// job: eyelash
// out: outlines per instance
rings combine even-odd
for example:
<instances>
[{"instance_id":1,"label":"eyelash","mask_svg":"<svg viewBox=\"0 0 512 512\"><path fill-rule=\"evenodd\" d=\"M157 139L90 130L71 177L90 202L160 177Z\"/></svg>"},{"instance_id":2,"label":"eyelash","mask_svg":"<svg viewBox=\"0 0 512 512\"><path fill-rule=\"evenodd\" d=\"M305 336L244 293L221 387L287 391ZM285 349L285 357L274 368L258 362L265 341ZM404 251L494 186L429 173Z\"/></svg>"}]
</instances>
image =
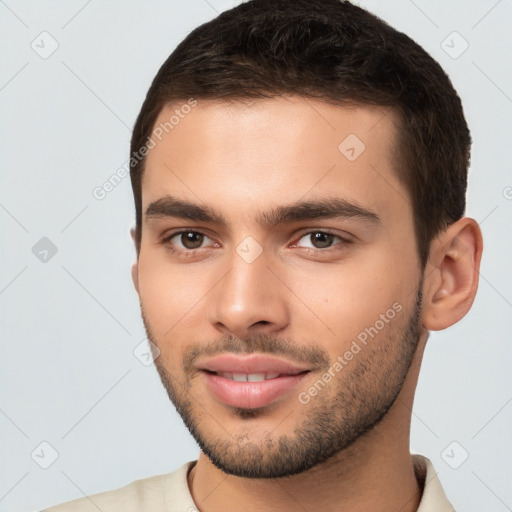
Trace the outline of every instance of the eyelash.
<instances>
[{"instance_id":1,"label":"eyelash","mask_svg":"<svg viewBox=\"0 0 512 512\"><path fill-rule=\"evenodd\" d=\"M172 233L164 237L162 241L165 246L171 251L171 253L179 255L179 256L192 257L196 255L197 251L200 251L205 248L191 249L177 249L170 244L170 240L175 237L187 233L192 233L201 235L210 238L208 235L200 231L193 230L183 230Z\"/></svg>"},{"instance_id":2,"label":"eyelash","mask_svg":"<svg viewBox=\"0 0 512 512\"><path fill-rule=\"evenodd\" d=\"M198 251L200 251L205 248L189 249L176 249L169 241L179 235L190 233L198 234L208 238L212 238L200 231L194 230L182 230L171 233L165 236L162 242L173 254L186 257L194 257ZM297 240L300 240L306 236L319 233L336 237L340 240L340 245L345 246L351 244L353 241L329 230L316 230L311 230L303 233L298 236ZM333 246L322 249L302 247L303 251L305 249L307 254L312 254L327 253L336 250L341 251L345 247L337 248Z\"/></svg>"},{"instance_id":3,"label":"eyelash","mask_svg":"<svg viewBox=\"0 0 512 512\"><path fill-rule=\"evenodd\" d=\"M301 250L307 255L319 257L326 256L331 256L335 253L339 253L345 250L347 245L349 245L353 241L329 230L316 229L303 232L296 237L297 242L294 242L292 247L296 247ZM304 238L318 233L325 235L329 235L339 240L339 242L333 241L333 245L325 248L303 247L297 246L297 243Z\"/></svg>"}]
</instances>

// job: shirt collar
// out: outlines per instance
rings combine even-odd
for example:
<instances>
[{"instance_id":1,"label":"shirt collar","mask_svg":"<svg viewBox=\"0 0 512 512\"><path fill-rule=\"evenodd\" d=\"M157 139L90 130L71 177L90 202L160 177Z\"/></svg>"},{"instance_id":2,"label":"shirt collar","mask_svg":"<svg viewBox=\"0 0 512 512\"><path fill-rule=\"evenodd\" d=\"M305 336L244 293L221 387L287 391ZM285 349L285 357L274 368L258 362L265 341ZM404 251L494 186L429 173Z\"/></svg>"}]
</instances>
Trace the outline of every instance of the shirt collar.
<instances>
[{"instance_id":1,"label":"shirt collar","mask_svg":"<svg viewBox=\"0 0 512 512\"><path fill-rule=\"evenodd\" d=\"M418 481L423 490L421 500L417 512L456 512L448 500L442 487L437 472L429 459L419 454L412 454L414 470Z\"/></svg>"},{"instance_id":2,"label":"shirt collar","mask_svg":"<svg viewBox=\"0 0 512 512\"><path fill-rule=\"evenodd\" d=\"M419 484L423 490L422 495L417 512L456 512L448 500L440 482L437 472L429 459L419 454L412 454L413 465L415 474ZM181 475L178 477L181 485L183 496L191 510L196 510L189 491L187 481L187 474L198 461L193 461L186 464L180 468Z\"/></svg>"}]
</instances>

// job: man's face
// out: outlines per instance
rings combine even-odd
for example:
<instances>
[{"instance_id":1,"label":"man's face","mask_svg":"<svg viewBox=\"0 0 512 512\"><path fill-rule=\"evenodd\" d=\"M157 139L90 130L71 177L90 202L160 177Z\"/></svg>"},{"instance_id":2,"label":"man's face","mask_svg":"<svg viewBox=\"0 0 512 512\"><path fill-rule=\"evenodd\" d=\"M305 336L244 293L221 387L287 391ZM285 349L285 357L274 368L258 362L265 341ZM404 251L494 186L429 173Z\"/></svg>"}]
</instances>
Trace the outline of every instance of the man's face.
<instances>
[{"instance_id":1,"label":"man's face","mask_svg":"<svg viewBox=\"0 0 512 512\"><path fill-rule=\"evenodd\" d=\"M256 100L252 104L200 102L194 108L181 110L176 104L163 110L154 127L168 121L178 108L182 115L148 154L142 185L143 222L136 283L148 337L162 352L155 362L164 386L201 448L220 469L239 476L274 477L300 472L323 461L353 443L381 420L393 403L406 377L420 332L421 276L408 193L395 175L393 155L396 133L392 113L381 108L346 108L293 96L286 98Z\"/></svg>"}]
</instances>

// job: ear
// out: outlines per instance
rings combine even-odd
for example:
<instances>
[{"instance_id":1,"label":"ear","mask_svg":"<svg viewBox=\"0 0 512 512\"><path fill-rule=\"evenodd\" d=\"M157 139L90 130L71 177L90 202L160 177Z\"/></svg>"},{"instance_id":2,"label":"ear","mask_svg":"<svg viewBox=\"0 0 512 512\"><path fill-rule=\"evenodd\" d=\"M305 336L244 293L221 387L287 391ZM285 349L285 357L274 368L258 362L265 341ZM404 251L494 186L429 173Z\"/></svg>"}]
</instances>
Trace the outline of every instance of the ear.
<instances>
[{"instance_id":1,"label":"ear","mask_svg":"<svg viewBox=\"0 0 512 512\"><path fill-rule=\"evenodd\" d=\"M479 226L475 220L465 217L454 223L441 233L431 244L430 255L425 271L425 281L423 289L423 297L422 320L424 327L430 330L442 330L454 324L464 317L472 306L478 287L479 271L483 245L482 233Z\"/></svg>"},{"instance_id":2,"label":"ear","mask_svg":"<svg viewBox=\"0 0 512 512\"><path fill-rule=\"evenodd\" d=\"M130 234L135 245L137 260L132 264L131 271L132 280L137 293L139 293L138 272L138 259L139 251L137 241L136 231L135 227L130 229Z\"/></svg>"}]
</instances>

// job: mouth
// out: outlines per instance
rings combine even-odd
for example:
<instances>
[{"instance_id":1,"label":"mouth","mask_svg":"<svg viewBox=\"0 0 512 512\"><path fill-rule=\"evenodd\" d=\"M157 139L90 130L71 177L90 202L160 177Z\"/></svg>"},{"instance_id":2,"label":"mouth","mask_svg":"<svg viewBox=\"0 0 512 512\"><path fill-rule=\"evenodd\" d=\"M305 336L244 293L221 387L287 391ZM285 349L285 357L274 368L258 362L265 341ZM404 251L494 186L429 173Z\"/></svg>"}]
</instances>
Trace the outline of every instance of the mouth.
<instances>
[{"instance_id":1,"label":"mouth","mask_svg":"<svg viewBox=\"0 0 512 512\"><path fill-rule=\"evenodd\" d=\"M296 374L283 374L274 372L270 373L243 373L221 372L207 372L213 374L226 379L232 380L236 382L261 382L291 375L298 375Z\"/></svg>"},{"instance_id":2,"label":"mouth","mask_svg":"<svg viewBox=\"0 0 512 512\"><path fill-rule=\"evenodd\" d=\"M226 406L248 409L254 409L264 407L287 397L311 370L293 362L257 354L243 356L234 354L224 354L198 363L197 368L203 375L207 389L214 400Z\"/></svg>"}]
</instances>

